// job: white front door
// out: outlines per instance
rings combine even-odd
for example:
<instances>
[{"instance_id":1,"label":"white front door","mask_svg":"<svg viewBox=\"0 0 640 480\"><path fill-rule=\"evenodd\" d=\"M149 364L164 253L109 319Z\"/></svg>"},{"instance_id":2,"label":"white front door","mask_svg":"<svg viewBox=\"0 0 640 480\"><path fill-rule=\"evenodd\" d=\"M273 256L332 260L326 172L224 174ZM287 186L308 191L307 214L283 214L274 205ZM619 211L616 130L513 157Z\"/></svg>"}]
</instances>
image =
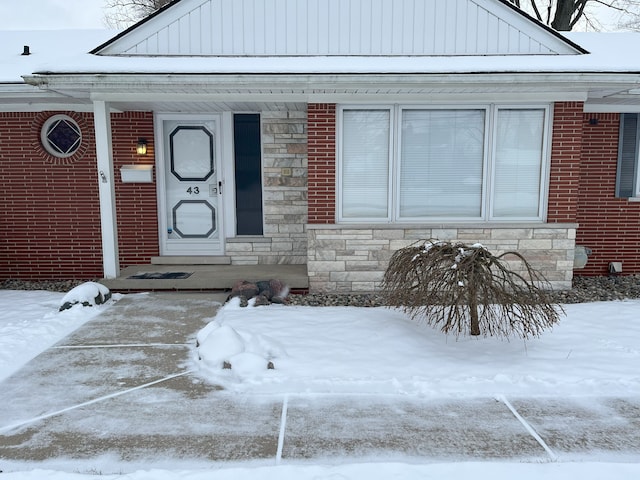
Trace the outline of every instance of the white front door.
<instances>
[{"instance_id":1,"label":"white front door","mask_svg":"<svg viewBox=\"0 0 640 480\"><path fill-rule=\"evenodd\" d=\"M213 115L206 118L193 118L164 115L158 117L158 145L163 145L159 157L160 233L160 255L222 255L224 251L222 225L222 191L220 132L220 117Z\"/></svg>"}]
</instances>

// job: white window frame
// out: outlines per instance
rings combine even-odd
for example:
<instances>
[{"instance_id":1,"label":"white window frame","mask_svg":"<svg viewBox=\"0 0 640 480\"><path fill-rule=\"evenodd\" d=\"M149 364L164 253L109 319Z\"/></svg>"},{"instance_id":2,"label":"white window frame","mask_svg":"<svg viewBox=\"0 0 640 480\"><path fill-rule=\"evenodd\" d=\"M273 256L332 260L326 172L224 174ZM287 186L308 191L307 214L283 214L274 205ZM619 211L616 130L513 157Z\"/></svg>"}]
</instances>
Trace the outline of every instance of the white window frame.
<instances>
[{"instance_id":1,"label":"white window frame","mask_svg":"<svg viewBox=\"0 0 640 480\"><path fill-rule=\"evenodd\" d=\"M541 150L542 153L539 190L538 216L529 217L497 217L493 215L494 200L493 191L493 185L491 184L491 194L489 197L488 220L492 222L512 222L516 221L531 222L543 222L546 218L548 201L548 190L550 171L551 145L551 105L529 104L519 104L513 105L497 104L493 104L493 120L491 124L492 129L490 169L491 175L491 182L493 182L493 173L495 170L496 157L495 152L497 140L497 128L493 128L497 125L499 110L544 110L543 124L543 136Z\"/></svg>"},{"instance_id":2,"label":"white window frame","mask_svg":"<svg viewBox=\"0 0 640 480\"><path fill-rule=\"evenodd\" d=\"M632 112L626 112L621 114L620 119L620 124L617 165L616 178L616 189L615 194L617 198L625 198L630 202L640 202L640 114ZM632 180L631 188L622 185L625 177L631 176ZM631 132L627 128L627 121L632 121L636 124ZM632 172L627 171L631 168Z\"/></svg>"},{"instance_id":3,"label":"white window frame","mask_svg":"<svg viewBox=\"0 0 640 480\"><path fill-rule=\"evenodd\" d=\"M336 146L339 160L338 162L337 177L339 191L336 201L336 206L340 219L343 223L347 223L351 222L356 223L364 222L379 223L389 223L393 221L392 213L394 202L393 198L394 190L392 187L394 181L393 160L395 150L394 141L396 135L394 135L394 106L387 104L368 104L364 105L351 105L339 106L337 118L337 131L340 132L337 136ZM389 111L389 129L390 129L388 150L389 154L388 161L388 176L389 182L388 186L387 213L386 218L375 217L354 217L342 218L343 206L343 174L343 166L342 155L344 143L342 134L344 125L343 120L343 114L344 110L385 110Z\"/></svg>"},{"instance_id":4,"label":"white window frame","mask_svg":"<svg viewBox=\"0 0 640 480\"><path fill-rule=\"evenodd\" d=\"M394 182L394 186L392 198L394 206L394 218L396 222L418 223L427 220L453 222L478 222L482 220L486 214L487 163L489 135L489 108L485 105L475 105L461 104L459 105L443 105L427 106L421 105L401 106L397 106L395 122L396 124L396 133L395 168L393 168L396 177ZM400 214L400 198L399 200L401 176L400 174L402 166L401 160L402 128L402 113L409 110L484 110L484 135L483 154L482 177L482 188L480 210L480 215L473 217L448 217L444 216L426 217L402 217Z\"/></svg>"},{"instance_id":5,"label":"white window frame","mask_svg":"<svg viewBox=\"0 0 640 480\"><path fill-rule=\"evenodd\" d=\"M516 223L520 222L535 223L544 223L547 214L548 190L550 171L552 116L552 103L485 103L479 104L465 103L463 104L348 104L339 105L337 111L337 139L336 143L337 173L337 181L336 218L338 223L400 223L414 224L419 223ZM399 193L400 184L401 126L402 112L406 110L437 110L485 110L485 121L481 207L481 214L477 217L399 217L400 208ZM363 218L343 217L343 184L342 179L343 161L342 157L343 137L343 111L348 110L368 110L390 110L389 189L389 213L387 218ZM544 110L544 118L538 215L530 217L497 217L493 215L493 182L496 159L495 155L498 113L500 109L519 110Z\"/></svg>"},{"instance_id":6,"label":"white window frame","mask_svg":"<svg viewBox=\"0 0 640 480\"><path fill-rule=\"evenodd\" d=\"M42 146L48 154L58 158L67 158L71 157L77 153L81 146L83 141L83 137L82 130L75 119L65 114L54 114L45 121L41 128L40 137ZM49 138L49 131L54 124L60 123L61 121L71 125L77 132L78 138L74 144L72 150L67 152L60 151L58 146L53 147L53 143Z\"/></svg>"}]
</instances>

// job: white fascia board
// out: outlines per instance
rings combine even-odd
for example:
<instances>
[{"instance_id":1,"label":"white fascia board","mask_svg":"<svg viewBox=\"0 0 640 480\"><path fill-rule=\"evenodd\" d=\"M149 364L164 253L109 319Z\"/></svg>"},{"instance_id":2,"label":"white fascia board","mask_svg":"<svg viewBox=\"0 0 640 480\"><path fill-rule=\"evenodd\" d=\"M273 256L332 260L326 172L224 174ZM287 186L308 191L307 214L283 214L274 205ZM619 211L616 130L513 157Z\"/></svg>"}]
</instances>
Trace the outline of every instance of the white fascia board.
<instances>
[{"instance_id":1,"label":"white fascia board","mask_svg":"<svg viewBox=\"0 0 640 480\"><path fill-rule=\"evenodd\" d=\"M0 112L17 112L28 113L50 111L69 111L85 113L93 112L93 106L90 104L58 103L34 103L30 102L26 103L3 103L0 97Z\"/></svg>"},{"instance_id":2,"label":"white fascia board","mask_svg":"<svg viewBox=\"0 0 640 480\"><path fill-rule=\"evenodd\" d=\"M68 91L91 92L96 95L119 92L148 92L169 93L172 87L176 87L176 92L192 89L194 93L218 93L223 90L239 92L266 89L270 92L291 89L306 93L313 93L320 90L383 88L395 89L434 86L448 87L453 90L459 87L485 87L494 89L498 86L536 86L541 91L576 90L603 85L619 85L621 89L637 88L640 84L640 74L594 73L542 73L518 72L487 73L400 74L263 74L129 74L32 75L25 78L30 84L60 92Z\"/></svg>"},{"instance_id":3,"label":"white fascia board","mask_svg":"<svg viewBox=\"0 0 640 480\"><path fill-rule=\"evenodd\" d=\"M584 113L636 113L640 112L640 97L637 104L618 104L604 103L590 102L586 102L584 106Z\"/></svg>"}]
</instances>

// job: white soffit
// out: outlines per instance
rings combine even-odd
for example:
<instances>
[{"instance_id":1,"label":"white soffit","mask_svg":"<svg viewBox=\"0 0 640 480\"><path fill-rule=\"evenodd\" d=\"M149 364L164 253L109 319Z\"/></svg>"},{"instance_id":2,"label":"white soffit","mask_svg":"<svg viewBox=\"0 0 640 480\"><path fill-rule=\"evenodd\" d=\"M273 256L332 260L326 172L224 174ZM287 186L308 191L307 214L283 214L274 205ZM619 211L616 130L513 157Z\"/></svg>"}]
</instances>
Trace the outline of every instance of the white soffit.
<instances>
[{"instance_id":1,"label":"white soffit","mask_svg":"<svg viewBox=\"0 0 640 480\"><path fill-rule=\"evenodd\" d=\"M178 0L91 52L101 55L144 56L398 56L503 55L567 55L585 53L580 47L527 16L503 0Z\"/></svg>"}]
</instances>

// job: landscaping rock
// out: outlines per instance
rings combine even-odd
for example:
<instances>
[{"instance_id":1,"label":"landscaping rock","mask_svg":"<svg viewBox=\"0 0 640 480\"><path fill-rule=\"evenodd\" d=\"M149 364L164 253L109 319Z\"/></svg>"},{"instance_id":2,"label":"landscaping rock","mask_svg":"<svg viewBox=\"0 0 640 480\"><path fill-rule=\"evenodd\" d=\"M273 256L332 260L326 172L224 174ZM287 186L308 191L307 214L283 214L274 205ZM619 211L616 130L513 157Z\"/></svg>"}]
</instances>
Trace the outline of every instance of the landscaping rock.
<instances>
[{"instance_id":1,"label":"landscaping rock","mask_svg":"<svg viewBox=\"0 0 640 480\"><path fill-rule=\"evenodd\" d=\"M244 280L240 280L242 281L237 281L233 286L229 298L232 298L236 296L243 296L249 299L259 294L260 291L256 283L251 282Z\"/></svg>"},{"instance_id":2,"label":"landscaping rock","mask_svg":"<svg viewBox=\"0 0 640 480\"><path fill-rule=\"evenodd\" d=\"M72 289L63 297L59 311L67 310L78 304L87 307L104 304L112 297L110 290L105 286L95 282L85 282Z\"/></svg>"},{"instance_id":3,"label":"landscaping rock","mask_svg":"<svg viewBox=\"0 0 640 480\"><path fill-rule=\"evenodd\" d=\"M254 306L263 306L268 305L271 303L269 299L266 295L262 294L259 295L255 297Z\"/></svg>"},{"instance_id":4,"label":"landscaping rock","mask_svg":"<svg viewBox=\"0 0 640 480\"><path fill-rule=\"evenodd\" d=\"M261 306L268 305L272 303L276 303L280 304L284 303L289 290L286 284L279 280L274 279L255 282L251 282L244 280L237 281L234 285L227 301L235 297L240 297L240 306L244 307L248 305L248 300L255 298L254 306Z\"/></svg>"}]
</instances>

